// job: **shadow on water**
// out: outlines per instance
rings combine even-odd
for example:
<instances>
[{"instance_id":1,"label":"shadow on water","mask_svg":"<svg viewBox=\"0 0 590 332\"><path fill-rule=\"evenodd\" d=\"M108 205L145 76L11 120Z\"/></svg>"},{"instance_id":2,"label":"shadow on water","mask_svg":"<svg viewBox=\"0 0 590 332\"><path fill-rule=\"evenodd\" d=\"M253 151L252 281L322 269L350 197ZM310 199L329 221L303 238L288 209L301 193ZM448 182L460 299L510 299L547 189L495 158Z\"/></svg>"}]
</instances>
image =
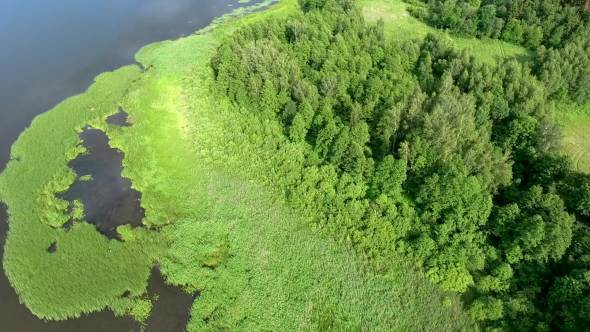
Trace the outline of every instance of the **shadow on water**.
<instances>
[{"instance_id":1,"label":"shadow on water","mask_svg":"<svg viewBox=\"0 0 590 332\"><path fill-rule=\"evenodd\" d=\"M70 201L71 205L74 200L80 200L84 205L84 220L95 225L100 232L111 239L117 238L117 226L124 224L130 224L134 227L141 226L144 215L144 210L140 205L141 193L131 188L131 181L121 176L123 169L122 162L125 155L121 151L110 147L108 143L109 139L103 131L86 127L80 135L83 146L87 149L88 153L77 157L68 164L79 176L91 176L91 180L83 180L79 178L66 192L57 197Z\"/></svg>"}]
</instances>

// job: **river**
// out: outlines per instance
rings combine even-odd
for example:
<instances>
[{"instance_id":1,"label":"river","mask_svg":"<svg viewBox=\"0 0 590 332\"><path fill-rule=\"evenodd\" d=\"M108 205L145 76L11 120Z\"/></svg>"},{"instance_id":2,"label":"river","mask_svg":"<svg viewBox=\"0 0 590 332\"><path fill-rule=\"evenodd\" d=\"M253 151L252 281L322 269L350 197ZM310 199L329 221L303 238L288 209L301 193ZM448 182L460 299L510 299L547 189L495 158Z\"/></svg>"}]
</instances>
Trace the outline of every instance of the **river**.
<instances>
[{"instance_id":1,"label":"river","mask_svg":"<svg viewBox=\"0 0 590 332\"><path fill-rule=\"evenodd\" d=\"M10 147L35 116L48 110L67 97L84 92L96 75L134 62L134 54L144 45L159 41L178 38L192 33L206 26L215 18L243 5L236 0L5 0L0 2L0 172L10 158ZM45 322L35 317L19 300L4 273L0 273L0 325L3 332L89 332L98 331L118 332L139 331L139 325L128 317L116 317L109 311L101 312L62 322ZM152 273L149 288L150 294L158 294L160 298L154 305L153 315L148 321L148 331L173 332L183 330L180 322L188 320L188 301L179 289L165 285L157 271ZM8 226L5 207L0 205L0 246L4 246ZM184 308L181 312L170 311L176 306ZM0 258L4 252L0 248Z\"/></svg>"}]
</instances>

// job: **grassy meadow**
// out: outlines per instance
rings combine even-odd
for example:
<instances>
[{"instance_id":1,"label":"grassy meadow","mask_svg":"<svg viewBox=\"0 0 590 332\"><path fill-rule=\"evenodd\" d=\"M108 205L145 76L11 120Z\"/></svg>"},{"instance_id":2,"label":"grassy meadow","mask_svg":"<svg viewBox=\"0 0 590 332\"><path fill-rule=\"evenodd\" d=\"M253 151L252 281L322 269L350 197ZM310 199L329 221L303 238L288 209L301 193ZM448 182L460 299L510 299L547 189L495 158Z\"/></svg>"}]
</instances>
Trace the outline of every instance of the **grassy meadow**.
<instances>
[{"instance_id":1,"label":"grassy meadow","mask_svg":"<svg viewBox=\"0 0 590 332\"><path fill-rule=\"evenodd\" d=\"M562 103L558 105L558 118L563 128L564 135L563 144L564 151L572 158L573 165L576 170L588 173L590 172L590 104L580 106L580 105Z\"/></svg>"}]
</instances>

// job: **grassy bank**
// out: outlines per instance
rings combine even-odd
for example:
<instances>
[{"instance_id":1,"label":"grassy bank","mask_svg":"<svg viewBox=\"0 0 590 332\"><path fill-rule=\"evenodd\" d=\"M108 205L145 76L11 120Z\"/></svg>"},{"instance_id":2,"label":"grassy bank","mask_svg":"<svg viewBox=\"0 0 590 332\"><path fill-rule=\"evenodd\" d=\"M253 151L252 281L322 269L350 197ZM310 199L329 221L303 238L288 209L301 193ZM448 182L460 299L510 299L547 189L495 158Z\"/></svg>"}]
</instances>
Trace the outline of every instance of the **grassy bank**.
<instances>
[{"instance_id":1,"label":"grassy bank","mask_svg":"<svg viewBox=\"0 0 590 332\"><path fill-rule=\"evenodd\" d=\"M71 217L65 214L68 203L55 197L55 193L64 192L76 179L76 175L66 164L84 150L80 147L77 132L86 124L100 121L117 111L118 103L141 74L137 66L128 66L111 73L101 74L84 94L67 99L49 112L37 117L12 147L12 160L0 177L0 197L8 205L9 223L10 228L7 238L3 263L7 276L23 302L38 316L45 319L65 319L105 308L109 306L121 313L134 306L133 298L144 293L152 262L164 249L165 237L139 229L136 233L137 241L109 241L88 223L76 223L69 232L60 227ZM48 249L52 243L56 244L56 251L49 254ZM130 298L121 298L126 291L130 291Z\"/></svg>"},{"instance_id":2,"label":"grassy bank","mask_svg":"<svg viewBox=\"0 0 590 332\"><path fill-rule=\"evenodd\" d=\"M57 193L65 192L78 176L67 166L68 162L84 151L77 134L87 124L107 132L113 139L110 144L117 147L126 131L136 133L129 129L105 124L104 119L115 113L132 86L151 77L147 74L143 75L137 66L128 66L113 72L99 75L92 86L83 94L69 98L48 112L37 117L12 147L12 160L0 177L0 199L8 205L10 230L7 239L3 264L9 280L23 301L36 316L45 319L62 320L109 307L118 314L130 313L134 306L144 303L139 299L145 292L150 269L168 244L167 235L140 229L132 231L126 227L121 231L126 242L109 241L91 225L83 222L77 223L69 232L61 228L71 216L66 213L68 203L55 197ZM135 162L126 157L125 164L142 163L145 177L136 176L134 187L146 192L142 204L148 210L143 224L160 226L170 223L178 215L188 213L172 203L171 194L162 190L158 185L167 174L160 175L164 169L173 173L180 169L172 164L175 159L171 158L167 164L153 165L145 149ZM148 129L150 137L130 137L124 150L134 151L133 147L154 138L157 133L168 135L163 126L160 131ZM253 5L219 21L223 22L260 7ZM175 173L177 181L163 190L183 183L186 174ZM155 126L172 121L169 117L150 125ZM126 168L123 175L134 174L133 168ZM47 251L54 243L57 250L51 254ZM179 63L180 55L175 57L175 64ZM167 146L165 150L179 152ZM129 290L130 296L122 297ZM169 175L167 181L172 181Z\"/></svg>"}]
</instances>

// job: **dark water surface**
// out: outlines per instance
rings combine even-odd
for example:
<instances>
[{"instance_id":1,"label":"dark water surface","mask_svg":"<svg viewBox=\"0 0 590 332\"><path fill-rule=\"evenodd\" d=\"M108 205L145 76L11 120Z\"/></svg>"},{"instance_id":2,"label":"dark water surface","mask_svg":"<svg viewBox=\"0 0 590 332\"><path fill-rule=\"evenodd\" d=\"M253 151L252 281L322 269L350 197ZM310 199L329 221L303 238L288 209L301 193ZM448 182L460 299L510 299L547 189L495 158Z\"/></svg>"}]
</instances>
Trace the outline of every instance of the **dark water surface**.
<instances>
[{"instance_id":1,"label":"dark water surface","mask_svg":"<svg viewBox=\"0 0 590 332\"><path fill-rule=\"evenodd\" d=\"M152 268L150 280L148 287L148 295L152 298L156 295L158 296L157 300L153 301L153 306L152 313L146 322L147 326L145 332L179 331L183 331L186 324L190 317L189 310L196 296L183 292L181 288L172 286L166 284L158 269Z\"/></svg>"},{"instance_id":2,"label":"dark water surface","mask_svg":"<svg viewBox=\"0 0 590 332\"><path fill-rule=\"evenodd\" d=\"M118 113L108 117L106 120L107 123L123 127L127 127L132 125L128 122L128 115L120 106L119 109Z\"/></svg>"},{"instance_id":3,"label":"dark water surface","mask_svg":"<svg viewBox=\"0 0 590 332\"><path fill-rule=\"evenodd\" d=\"M124 65L134 63L134 54L144 45L161 40L174 39L187 35L208 25L212 19L240 6L235 0L1 0L0 5L0 172L10 158L10 146L35 116L48 110L67 97L83 92L101 72L114 70ZM33 316L24 305L20 304L4 273L0 273L0 332L99 332L138 331L140 326L129 317L116 317L109 311L91 314L78 319L61 322L45 322ZM82 187L90 185L92 181L75 185L65 194L70 198L80 198L85 204L87 219L112 221L99 225L106 235L114 223L120 223L120 219L135 220L144 212L133 207L139 197L130 190L113 200L106 196L104 189L97 187L87 191ZM193 298L177 288L166 285L156 269L150 280L149 294L159 294L159 300L154 302L154 309L146 331L172 332L182 331L188 317L188 309ZM98 159L99 151L69 165L75 168L87 167L88 172L80 171L80 175L93 173L94 181L116 174L120 177L121 164ZM4 245L7 228L5 207L0 205L0 246ZM103 205L99 208L88 202L88 195L103 199ZM115 178L121 189L126 185L124 179ZM91 136L85 142L94 142ZM123 201L117 208L117 200ZM4 252L0 248L0 259Z\"/></svg>"},{"instance_id":4,"label":"dark water surface","mask_svg":"<svg viewBox=\"0 0 590 332\"><path fill-rule=\"evenodd\" d=\"M122 177L124 153L117 149L112 149L109 145L109 138L103 131L86 127L79 135L88 153L77 157L68 164L79 176L92 175L92 180L76 180L69 189L57 197L70 201L70 208L74 200L80 200L84 205L85 221L95 225L99 231L110 239L117 239L116 227L123 224L129 224L133 227L141 226L145 212L140 205L141 193L131 188L132 182L128 179ZM118 114L127 115L122 112Z\"/></svg>"}]
</instances>

